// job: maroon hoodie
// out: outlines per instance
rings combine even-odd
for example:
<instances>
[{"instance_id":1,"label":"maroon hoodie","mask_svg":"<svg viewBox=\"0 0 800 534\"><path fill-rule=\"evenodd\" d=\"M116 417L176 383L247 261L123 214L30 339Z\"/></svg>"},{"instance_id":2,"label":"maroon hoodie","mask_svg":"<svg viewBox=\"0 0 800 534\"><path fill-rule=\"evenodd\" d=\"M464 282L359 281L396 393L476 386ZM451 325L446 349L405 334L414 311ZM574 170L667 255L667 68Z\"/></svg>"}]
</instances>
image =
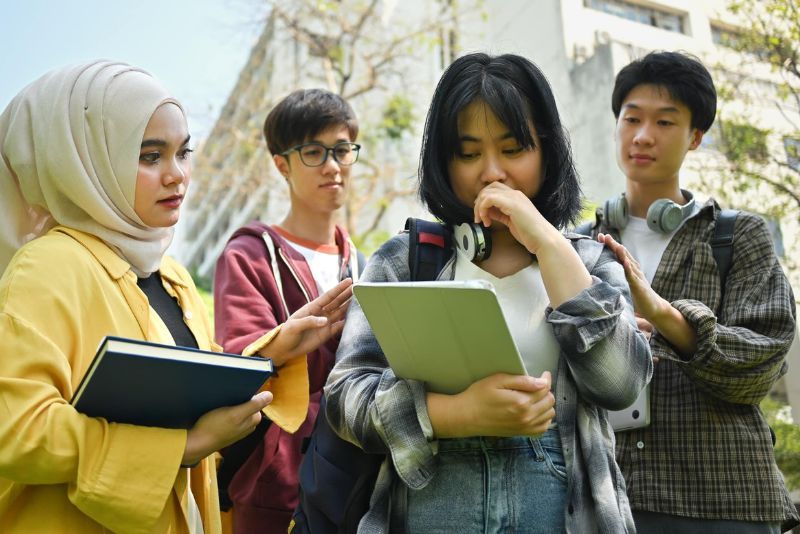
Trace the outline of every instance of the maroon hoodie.
<instances>
[{"instance_id":1,"label":"maroon hoodie","mask_svg":"<svg viewBox=\"0 0 800 534\"><path fill-rule=\"evenodd\" d=\"M305 258L271 227L256 221L241 228L233 234L217 262L214 283L214 308L216 339L226 352L240 353L251 343L287 319L284 302L290 314L318 296L317 286ZM301 447L303 440L310 435L318 411L321 392L334 362L339 340L338 336L308 355L310 401L307 419L295 434L288 434L276 425L270 425L263 439L232 479L228 491L233 503L234 533L286 533L293 512L298 502L298 469L302 458ZM335 237L341 260L340 279L349 276L351 245L345 230L337 225ZM265 237L274 243L283 291L283 299L279 294Z\"/></svg>"}]
</instances>

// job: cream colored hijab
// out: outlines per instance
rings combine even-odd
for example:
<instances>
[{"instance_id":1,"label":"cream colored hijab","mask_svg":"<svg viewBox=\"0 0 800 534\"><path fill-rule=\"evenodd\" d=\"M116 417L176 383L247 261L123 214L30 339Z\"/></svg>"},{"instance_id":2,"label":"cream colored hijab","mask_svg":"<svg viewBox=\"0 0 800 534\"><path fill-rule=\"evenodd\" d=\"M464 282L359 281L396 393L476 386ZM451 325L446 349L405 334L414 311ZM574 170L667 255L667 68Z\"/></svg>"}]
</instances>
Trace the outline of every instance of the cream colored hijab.
<instances>
[{"instance_id":1,"label":"cream colored hijab","mask_svg":"<svg viewBox=\"0 0 800 534\"><path fill-rule=\"evenodd\" d=\"M0 271L4 270L13 255L21 246L59 224L92 234L102 239L128 261L138 276L158 270L161 259L173 236L173 228L154 228L146 226L134 211L135 190L140 147L146 126L152 114L163 103L170 102L180 106L154 78L144 71L125 64L108 61L97 61L50 72L23 89L0 115Z\"/></svg>"}]
</instances>

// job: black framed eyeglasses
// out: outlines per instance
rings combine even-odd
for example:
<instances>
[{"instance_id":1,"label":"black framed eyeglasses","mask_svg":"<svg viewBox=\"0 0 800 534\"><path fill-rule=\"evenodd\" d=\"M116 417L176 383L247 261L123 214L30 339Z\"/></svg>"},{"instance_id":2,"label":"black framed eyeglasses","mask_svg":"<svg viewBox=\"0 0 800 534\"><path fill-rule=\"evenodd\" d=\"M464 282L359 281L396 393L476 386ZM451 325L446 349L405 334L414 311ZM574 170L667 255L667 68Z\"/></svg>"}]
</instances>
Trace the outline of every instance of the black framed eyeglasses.
<instances>
[{"instance_id":1,"label":"black framed eyeglasses","mask_svg":"<svg viewBox=\"0 0 800 534\"><path fill-rule=\"evenodd\" d=\"M340 165L347 166L354 164L358 159L359 152L361 145L350 142L341 142L337 143L332 147L328 147L320 143L314 142L309 142L293 147L281 153L282 156L288 156L292 151L297 151L303 164L309 167L315 167L323 165L327 160L329 153L332 153L335 161Z\"/></svg>"}]
</instances>

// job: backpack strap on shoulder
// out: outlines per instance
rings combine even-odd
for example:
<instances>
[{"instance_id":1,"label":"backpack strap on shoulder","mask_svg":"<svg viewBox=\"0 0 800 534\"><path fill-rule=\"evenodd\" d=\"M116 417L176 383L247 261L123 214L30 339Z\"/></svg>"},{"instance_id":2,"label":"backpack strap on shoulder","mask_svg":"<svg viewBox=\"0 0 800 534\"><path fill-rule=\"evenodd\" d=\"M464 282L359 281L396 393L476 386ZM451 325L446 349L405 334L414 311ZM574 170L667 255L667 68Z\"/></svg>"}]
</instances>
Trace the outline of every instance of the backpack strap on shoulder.
<instances>
[{"instance_id":1,"label":"backpack strap on shoulder","mask_svg":"<svg viewBox=\"0 0 800 534\"><path fill-rule=\"evenodd\" d=\"M737 210L725 209L720 212L717 218L713 234L710 243L713 255L717 265L720 277L721 290L724 292L726 279L731 266L733 255L734 231L735 221L739 213Z\"/></svg>"},{"instance_id":2,"label":"backpack strap on shoulder","mask_svg":"<svg viewBox=\"0 0 800 534\"><path fill-rule=\"evenodd\" d=\"M346 278L347 276L351 277L354 283L358 281L364 269L366 262L366 258L356 247L352 240L348 237L346 246L349 248L349 262L344 274Z\"/></svg>"},{"instance_id":3,"label":"backpack strap on shoulder","mask_svg":"<svg viewBox=\"0 0 800 534\"><path fill-rule=\"evenodd\" d=\"M440 223L416 218L407 218L405 228L409 235L409 255L408 259L410 272L410 280L415 281L434 281L443 268L450 254L452 243L452 236L445 226Z\"/></svg>"}]
</instances>

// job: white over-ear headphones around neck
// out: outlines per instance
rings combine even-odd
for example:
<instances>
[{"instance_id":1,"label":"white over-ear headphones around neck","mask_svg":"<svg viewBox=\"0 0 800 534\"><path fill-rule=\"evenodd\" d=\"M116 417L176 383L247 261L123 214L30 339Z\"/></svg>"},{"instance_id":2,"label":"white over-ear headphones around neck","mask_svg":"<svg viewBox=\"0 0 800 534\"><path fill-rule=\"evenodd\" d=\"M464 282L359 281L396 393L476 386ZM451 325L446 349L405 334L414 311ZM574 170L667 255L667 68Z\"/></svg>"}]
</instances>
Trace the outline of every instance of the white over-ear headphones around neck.
<instances>
[{"instance_id":1,"label":"white over-ear headphones around neck","mask_svg":"<svg viewBox=\"0 0 800 534\"><path fill-rule=\"evenodd\" d=\"M652 203L648 209L646 218L648 227L652 230L660 233L669 234L679 227L681 223L695 211L695 200L691 192L684 190L680 190L687 202L682 206L669 199L659 199ZM606 223L610 228L623 229L628 223L628 205L624 192L618 196L610 199L605 202L603 211Z\"/></svg>"},{"instance_id":2,"label":"white over-ear headphones around neck","mask_svg":"<svg viewBox=\"0 0 800 534\"><path fill-rule=\"evenodd\" d=\"M480 261L488 258L491 253L491 235L489 229L480 224L470 223L463 223L454 227L454 237L456 245L471 261Z\"/></svg>"}]
</instances>

